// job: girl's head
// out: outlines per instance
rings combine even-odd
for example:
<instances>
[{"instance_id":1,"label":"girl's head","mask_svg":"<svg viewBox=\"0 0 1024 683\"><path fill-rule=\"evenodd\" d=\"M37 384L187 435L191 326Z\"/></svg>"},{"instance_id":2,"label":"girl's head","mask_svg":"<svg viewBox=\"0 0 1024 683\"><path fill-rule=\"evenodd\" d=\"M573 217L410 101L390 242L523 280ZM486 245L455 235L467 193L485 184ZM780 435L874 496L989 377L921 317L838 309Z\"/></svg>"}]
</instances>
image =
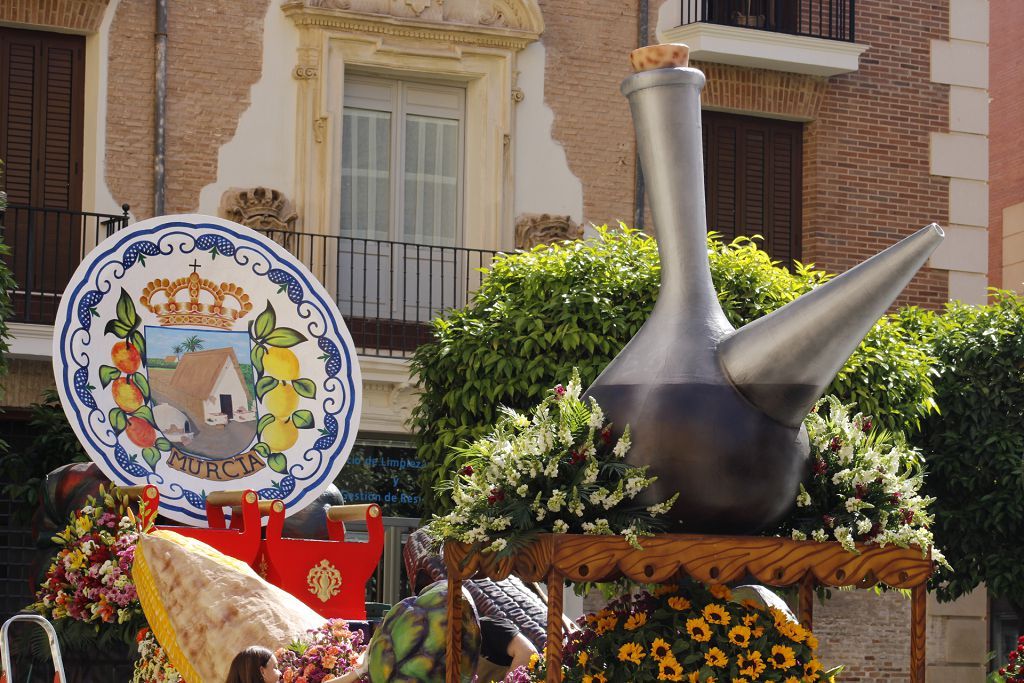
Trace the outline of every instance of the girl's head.
<instances>
[{"instance_id":1,"label":"girl's head","mask_svg":"<svg viewBox=\"0 0 1024 683\"><path fill-rule=\"evenodd\" d=\"M252 646L237 654L231 664L228 675L227 683L279 683L280 673L277 668L277 661L273 653L264 647Z\"/></svg>"}]
</instances>

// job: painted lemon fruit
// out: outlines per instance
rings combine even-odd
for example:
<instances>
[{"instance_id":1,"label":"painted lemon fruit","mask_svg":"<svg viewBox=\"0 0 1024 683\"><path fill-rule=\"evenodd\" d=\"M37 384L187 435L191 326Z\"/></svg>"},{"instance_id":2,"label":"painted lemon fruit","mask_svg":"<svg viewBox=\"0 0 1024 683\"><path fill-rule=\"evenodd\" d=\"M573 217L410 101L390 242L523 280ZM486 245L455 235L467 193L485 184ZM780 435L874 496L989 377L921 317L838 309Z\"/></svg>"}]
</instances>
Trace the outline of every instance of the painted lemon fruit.
<instances>
[{"instance_id":1,"label":"painted lemon fruit","mask_svg":"<svg viewBox=\"0 0 1024 683\"><path fill-rule=\"evenodd\" d=\"M279 385L264 396L263 403L266 411L273 415L279 420L290 416L297 407L299 402L299 397L294 388L288 385Z\"/></svg>"},{"instance_id":2,"label":"painted lemon fruit","mask_svg":"<svg viewBox=\"0 0 1024 683\"><path fill-rule=\"evenodd\" d=\"M265 427L261 435L261 440L274 452L283 452L292 447L296 442L298 438L298 430L290 421L286 422L282 420L276 420L266 427Z\"/></svg>"},{"instance_id":3,"label":"painted lemon fruit","mask_svg":"<svg viewBox=\"0 0 1024 683\"><path fill-rule=\"evenodd\" d=\"M132 413L144 404L144 398L140 389L125 378L118 378L112 382L111 389L112 395L117 406L127 413Z\"/></svg>"},{"instance_id":4,"label":"painted lemon fruit","mask_svg":"<svg viewBox=\"0 0 1024 683\"><path fill-rule=\"evenodd\" d=\"M114 364L118 369L127 374L135 373L139 368L141 364L141 357L137 348L133 345L129 344L125 341L115 343L111 351L111 357Z\"/></svg>"},{"instance_id":5,"label":"painted lemon fruit","mask_svg":"<svg viewBox=\"0 0 1024 683\"><path fill-rule=\"evenodd\" d=\"M265 374L280 380L292 381L298 378L300 368L298 359L294 353L287 349L275 347L269 347L267 352L264 357L263 362Z\"/></svg>"},{"instance_id":6,"label":"painted lemon fruit","mask_svg":"<svg viewBox=\"0 0 1024 683\"><path fill-rule=\"evenodd\" d=\"M129 418L125 433L129 439L136 445L143 448L152 447L157 438L155 429L145 420L137 417Z\"/></svg>"}]
</instances>

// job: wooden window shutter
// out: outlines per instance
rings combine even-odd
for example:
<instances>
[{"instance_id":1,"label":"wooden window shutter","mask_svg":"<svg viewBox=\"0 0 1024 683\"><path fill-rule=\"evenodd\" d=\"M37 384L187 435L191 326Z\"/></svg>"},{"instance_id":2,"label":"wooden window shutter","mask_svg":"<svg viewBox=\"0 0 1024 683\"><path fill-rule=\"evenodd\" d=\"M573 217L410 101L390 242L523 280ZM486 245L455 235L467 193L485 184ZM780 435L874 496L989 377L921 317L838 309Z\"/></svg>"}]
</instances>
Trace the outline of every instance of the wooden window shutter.
<instances>
[{"instance_id":1,"label":"wooden window shutter","mask_svg":"<svg viewBox=\"0 0 1024 683\"><path fill-rule=\"evenodd\" d=\"M800 258L802 157L802 124L791 122L704 111L702 124L708 223L709 229L721 233L724 239L730 240L739 235L761 235L764 239L760 246L775 259L785 264Z\"/></svg>"}]
</instances>

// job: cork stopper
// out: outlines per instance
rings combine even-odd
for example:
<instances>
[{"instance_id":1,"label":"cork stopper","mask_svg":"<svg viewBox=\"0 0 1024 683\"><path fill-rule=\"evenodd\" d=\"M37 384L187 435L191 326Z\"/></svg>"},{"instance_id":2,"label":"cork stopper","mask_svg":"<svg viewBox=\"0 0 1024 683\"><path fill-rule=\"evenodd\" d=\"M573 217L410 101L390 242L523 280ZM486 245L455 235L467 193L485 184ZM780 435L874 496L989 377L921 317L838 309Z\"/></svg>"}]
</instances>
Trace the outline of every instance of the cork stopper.
<instances>
[{"instance_id":1,"label":"cork stopper","mask_svg":"<svg viewBox=\"0 0 1024 683\"><path fill-rule=\"evenodd\" d=\"M634 71L639 72L656 69L688 66L689 48L686 44L659 44L639 48L630 52L630 61Z\"/></svg>"}]
</instances>

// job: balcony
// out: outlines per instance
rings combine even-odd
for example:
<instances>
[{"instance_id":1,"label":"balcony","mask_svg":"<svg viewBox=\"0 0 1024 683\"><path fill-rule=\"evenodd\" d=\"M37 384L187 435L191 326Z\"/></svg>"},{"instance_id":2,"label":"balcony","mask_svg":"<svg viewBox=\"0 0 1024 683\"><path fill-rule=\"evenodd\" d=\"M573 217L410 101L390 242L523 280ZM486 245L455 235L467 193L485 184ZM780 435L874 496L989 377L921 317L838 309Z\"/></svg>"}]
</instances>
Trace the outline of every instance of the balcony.
<instances>
[{"instance_id":1,"label":"balcony","mask_svg":"<svg viewBox=\"0 0 1024 683\"><path fill-rule=\"evenodd\" d=\"M480 269L488 266L496 255L495 251L448 246L436 246L318 234L268 230L263 233L289 251L314 274L335 299L361 356L402 358L431 338L429 321L447 309L464 306L483 278ZM128 225L127 208L122 216L13 205L6 212L4 235L11 252L3 258L12 269L19 287L12 293L12 314L8 320L17 338L11 352L32 355L49 355L49 326L53 326L60 298L72 273L91 248L113 232Z\"/></svg>"},{"instance_id":2,"label":"balcony","mask_svg":"<svg viewBox=\"0 0 1024 683\"><path fill-rule=\"evenodd\" d=\"M691 49L691 57L696 60L822 76L832 76L858 70L859 55L868 47L855 43L855 0L681 0L679 26L666 32L663 37L666 41L687 43Z\"/></svg>"}]
</instances>

